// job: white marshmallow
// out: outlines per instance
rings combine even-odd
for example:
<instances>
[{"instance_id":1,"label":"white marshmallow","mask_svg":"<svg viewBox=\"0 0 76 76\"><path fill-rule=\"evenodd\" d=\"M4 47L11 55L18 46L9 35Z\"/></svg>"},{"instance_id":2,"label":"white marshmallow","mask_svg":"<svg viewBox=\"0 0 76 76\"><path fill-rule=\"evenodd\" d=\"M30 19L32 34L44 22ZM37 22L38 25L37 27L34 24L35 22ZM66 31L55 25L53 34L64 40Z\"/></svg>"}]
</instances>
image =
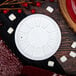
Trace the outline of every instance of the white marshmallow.
<instances>
[{"instance_id":1,"label":"white marshmallow","mask_svg":"<svg viewBox=\"0 0 76 76\"><path fill-rule=\"evenodd\" d=\"M56 72L55 74L51 75L53 76L57 76Z\"/></svg>"},{"instance_id":2,"label":"white marshmallow","mask_svg":"<svg viewBox=\"0 0 76 76\"><path fill-rule=\"evenodd\" d=\"M10 14L9 17L10 20L13 21L17 18L16 17L14 14Z\"/></svg>"},{"instance_id":3,"label":"white marshmallow","mask_svg":"<svg viewBox=\"0 0 76 76\"><path fill-rule=\"evenodd\" d=\"M71 46L72 48L76 48L76 42L73 42Z\"/></svg>"},{"instance_id":4,"label":"white marshmallow","mask_svg":"<svg viewBox=\"0 0 76 76\"><path fill-rule=\"evenodd\" d=\"M54 67L54 61L48 61L48 66L50 67Z\"/></svg>"},{"instance_id":5,"label":"white marshmallow","mask_svg":"<svg viewBox=\"0 0 76 76\"><path fill-rule=\"evenodd\" d=\"M62 56L60 59L60 61L64 63L65 62L67 61L67 57L66 56Z\"/></svg>"},{"instance_id":6,"label":"white marshmallow","mask_svg":"<svg viewBox=\"0 0 76 76\"><path fill-rule=\"evenodd\" d=\"M12 27L10 27L7 32L10 34L12 34L14 30Z\"/></svg>"},{"instance_id":7,"label":"white marshmallow","mask_svg":"<svg viewBox=\"0 0 76 76\"><path fill-rule=\"evenodd\" d=\"M45 9L49 12L51 13L55 10L50 6L49 6Z\"/></svg>"},{"instance_id":8,"label":"white marshmallow","mask_svg":"<svg viewBox=\"0 0 76 76\"><path fill-rule=\"evenodd\" d=\"M76 57L76 53L72 51L68 54L72 57L75 58Z\"/></svg>"}]
</instances>

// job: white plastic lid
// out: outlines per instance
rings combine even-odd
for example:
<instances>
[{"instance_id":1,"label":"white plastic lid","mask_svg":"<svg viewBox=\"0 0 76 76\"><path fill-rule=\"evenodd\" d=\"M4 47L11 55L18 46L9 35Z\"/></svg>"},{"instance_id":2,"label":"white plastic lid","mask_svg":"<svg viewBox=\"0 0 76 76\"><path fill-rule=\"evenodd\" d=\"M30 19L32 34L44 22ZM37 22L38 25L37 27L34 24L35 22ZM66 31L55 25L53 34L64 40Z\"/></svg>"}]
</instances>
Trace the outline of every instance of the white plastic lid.
<instances>
[{"instance_id":1,"label":"white plastic lid","mask_svg":"<svg viewBox=\"0 0 76 76\"><path fill-rule=\"evenodd\" d=\"M58 49L61 42L61 33L57 23L51 18L45 15L41 14L35 14L28 16L22 20L21 21L18 25L16 29L15 36L15 42L18 49L21 54L26 57L32 60L43 60L48 58L55 54Z\"/></svg>"}]
</instances>

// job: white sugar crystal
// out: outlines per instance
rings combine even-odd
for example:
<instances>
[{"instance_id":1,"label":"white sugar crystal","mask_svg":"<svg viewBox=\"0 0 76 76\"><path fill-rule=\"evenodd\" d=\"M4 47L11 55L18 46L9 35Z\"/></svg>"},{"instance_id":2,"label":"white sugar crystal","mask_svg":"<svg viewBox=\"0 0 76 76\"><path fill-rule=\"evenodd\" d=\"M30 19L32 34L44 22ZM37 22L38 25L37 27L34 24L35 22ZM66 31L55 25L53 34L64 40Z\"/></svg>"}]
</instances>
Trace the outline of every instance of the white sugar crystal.
<instances>
[{"instance_id":1,"label":"white sugar crystal","mask_svg":"<svg viewBox=\"0 0 76 76\"><path fill-rule=\"evenodd\" d=\"M60 59L60 61L64 63L65 62L67 61L67 57L66 56L62 56Z\"/></svg>"},{"instance_id":2,"label":"white sugar crystal","mask_svg":"<svg viewBox=\"0 0 76 76\"><path fill-rule=\"evenodd\" d=\"M10 34L12 34L14 30L12 27L10 27L7 32Z\"/></svg>"},{"instance_id":3,"label":"white sugar crystal","mask_svg":"<svg viewBox=\"0 0 76 76\"><path fill-rule=\"evenodd\" d=\"M73 42L71 46L72 48L76 48L76 42Z\"/></svg>"},{"instance_id":4,"label":"white sugar crystal","mask_svg":"<svg viewBox=\"0 0 76 76\"><path fill-rule=\"evenodd\" d=\"M48 66L50 67L54 67L54 61L48 61Z\"/></svg>"},{"instance_id":5,"label":"white sugar crystal","mask_svg":"<svg viewBox=\"0 0 76 76\"><path fill-rule=\"evenodd\" d=\"M51 13L55 10L50 6L49 6L45 9L49 12Z\"/></svg>"},{"instance_id":6,"label":"white sugar crystal","mask_svg":"<svg viewBox=\"0 0 76 76\"><path fill-rule=\"evenodd\" d=\"M9 17L10 20L13 21L17 18L16 17L14 14L10 14Z\"/></svg>"},{"instance_id":7,"label":"white sugar crystal","mask_svg":"<svg viewBox=\"0 0 76 76\"><path fill-rule=\"evenodd\" d=\"M75 58L76 57L76 53L72 51L68 54L72 57Z\"/></svg>"}]
</instances>

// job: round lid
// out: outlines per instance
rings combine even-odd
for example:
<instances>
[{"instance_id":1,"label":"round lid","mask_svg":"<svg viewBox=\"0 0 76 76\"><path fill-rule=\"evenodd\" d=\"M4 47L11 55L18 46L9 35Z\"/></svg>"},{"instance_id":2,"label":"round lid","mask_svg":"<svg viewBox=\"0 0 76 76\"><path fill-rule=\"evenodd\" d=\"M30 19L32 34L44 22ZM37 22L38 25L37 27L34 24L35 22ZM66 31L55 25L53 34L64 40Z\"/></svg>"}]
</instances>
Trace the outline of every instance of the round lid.
<instances>
[{"instance_id":1,"label":"round lid","mask_svg":"<svg viewBox=\"0 0 76 76\"><path fill-rule=\"evenodd\" d=\"M61 42L61 33L57 23L51 18L45 15L39 14L34 14L29 16L28 16L22 20L21 21L18 25L15 32L15 42L18 49L21 54L26 57L32 60L42 60L46 59L50 57L54 54L55 54L58 49Z\"/></svg>"}]
</instances>

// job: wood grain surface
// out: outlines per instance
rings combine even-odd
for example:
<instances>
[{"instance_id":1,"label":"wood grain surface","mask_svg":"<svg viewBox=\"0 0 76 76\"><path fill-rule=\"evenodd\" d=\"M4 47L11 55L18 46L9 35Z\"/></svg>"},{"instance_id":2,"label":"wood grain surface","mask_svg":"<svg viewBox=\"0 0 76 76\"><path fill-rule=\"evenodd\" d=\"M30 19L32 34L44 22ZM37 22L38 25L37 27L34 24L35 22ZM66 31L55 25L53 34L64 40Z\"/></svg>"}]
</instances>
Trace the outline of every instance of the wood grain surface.
<instances>
[{"instance_id":1,"label":"wood grain surface","mask_svg":"<svg viewBox=\"0 0 76 76\"><path fill-rule=\"evenodd\" d=\"M54 1L56 2L49 2L48 0L44 0L46 1L42 3L42 7L37 7L33 6L32 5L30 9L36 9L36 13L41 13L49 16L53 18L58 24L61 30L62 38L61 44L59 49L58 50L55 55L54 55L63 68L67 74L75 76L76 74L76 58L73 58L69 56L69 53L72 51L76 52L76 49L71 48L71 43L72 45L73 41L76 41L76 35L69 27L69 23L68 25L64 18L61 12L58 1L56 0ZM54 12L53 13L49 13L49 12L45 10L47 6L52 6L50 7L54 8ZM60 57L64 56L63 55L67 57L69 59L64 63L63 64L60 60ZM26 14L30 14L32 13L28 10L24 8L23 9ZM1 27L1 23L0 25Z\"/></svg>"},{"instance_id":2,"label":"wood grain surface","mask_svg":"<svg viewBox=\"0 0 76 76\"><path fill-rule=\"evenodd\" d=\"M72 28L75 33L76 31L76 24L71 18L67 10L66 5L66 0L62 1L64 0L58 0L59 2L60 7L63 14L70 27ZM69 7L69 9L70 9L70 8Z\"/></svg>"},{"instance_id":3,"label":"wood grain surface","mask_svg":"<svg viewBox=\"0 0 76 76\"><path fill-rule=\"evenodd\" d=\"M72 43L75 41L76 41L76 34L73 32L72 31L69 27L71 25L67 24L67 23L63 17L61 13L61 10L59 8L58 2L56 7L55 5L56 11L55 9L55 14L53 16L59 25L61 29L62 33L62 40L61 45L58 51L55 55L55 56L66 72L70 75L76 75L76 58L73 58L69 56L70 51L72 51L76 52L76 49L71 48ZM61 63L60 58L60 57L64 56L63 55L67 57L68 59L65 63ZM62 4L62 6L63 6L63 5ZM57 6L58 6L58 7L57 8ZM66 13L66 12L65 11L65 13ZM67 16L67 15L66 14L66 16ZM75 30L74 29L74 31L75 31Z\"/></svg>"},{"instance_id":4,"label":"wood grain surface","mask_svg":"<svg viewBox=\"0 0 76 76\"><path fill-rule=\"evenodd\" d=\"M76 34L71 30L73 29L70 29L69 25L63 16L63 15L60 9L59 5L58 0L54 0L56 1L53 3L49 3L48 1L43 3L43 4L42 8L38 9L37 7L32 7L35 8L37 11L37 13L41 13L49 16L53 18L58 24L61 30L62 35L62 39L61 44L59 49L54 56L55 56L63 68L67 74L72 75L76 75L76 58L73 58L69 56L69 53L72 51L76 52L76 47L75 49L71 48L72 43L75 41L76 41ZM49 12L45 10L47 6L52 6L50 7L54 8L54 12L53 13L49 13ZM63 64L60 60L60 57L63 57L61 56L65 56L69 59L64 63Z\"/></svg>"}]
</instances>

